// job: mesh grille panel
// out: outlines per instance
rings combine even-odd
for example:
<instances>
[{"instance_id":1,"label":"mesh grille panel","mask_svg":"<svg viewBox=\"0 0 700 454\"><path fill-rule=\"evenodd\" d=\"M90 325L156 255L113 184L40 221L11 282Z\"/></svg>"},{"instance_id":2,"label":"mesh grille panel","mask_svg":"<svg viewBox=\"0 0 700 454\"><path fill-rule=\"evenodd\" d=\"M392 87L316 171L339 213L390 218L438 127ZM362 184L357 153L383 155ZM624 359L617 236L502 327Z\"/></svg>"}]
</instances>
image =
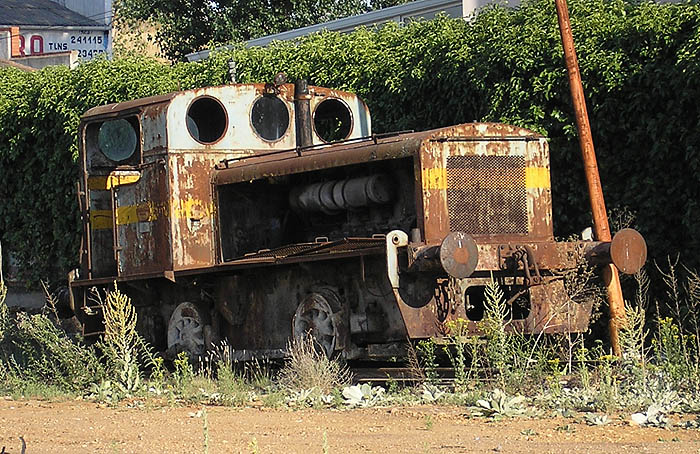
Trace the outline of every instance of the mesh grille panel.
<instances>
[{"instance_id":1,"label":"mesh grille panel","mask_svg":"<svg viewBox=\"0 0 700 454\"><path fill-rule=\"evenodd\" d=\"M525 158L521 156L450 156L447 160L447 201L451 231L462 231L475 234L528 234L527 201L525 166Z\"/></svg>"}]
</instances>

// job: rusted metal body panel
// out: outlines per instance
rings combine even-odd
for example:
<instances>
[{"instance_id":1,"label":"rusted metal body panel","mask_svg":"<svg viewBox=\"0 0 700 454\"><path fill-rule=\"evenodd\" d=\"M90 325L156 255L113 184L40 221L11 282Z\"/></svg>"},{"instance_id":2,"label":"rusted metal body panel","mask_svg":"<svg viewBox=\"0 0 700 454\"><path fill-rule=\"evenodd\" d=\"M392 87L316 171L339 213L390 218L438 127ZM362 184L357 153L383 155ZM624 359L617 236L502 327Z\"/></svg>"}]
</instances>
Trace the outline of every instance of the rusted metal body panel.
<instances>
[{"instance_id":1,"label":"rusted metal body panel","mask_svg":"<svg viewBox=\"0 0 700 454\"><path fill-rule=\"evenodd\" d=\"M271 154L258 156L245 160L225 161L219 164L219 168L213 177L213 185L221 185L272 177L365 163L380 160L396 159L415 156L420 149L422 140L429 136L430 132L412 133L380 138L369 138L355 142L338 144L330 148L321 147L305 150L301 156L293 150L284 150Z\"/></svg>"},{"instance_id":2,"label":"rusted metal body panel","mask_svg":"<svg viewBox=\"0 0 700 454\"><path fill-rule=\"evenodd\" d=\"M110 191L90 190L89 204L85 222L87 228L89 233L89 239L88 250L90 251L90 277L99 277L112 276L116 275L117 270L113 247L113 232L111 227L112 219L112 195ZM86 262L85 267L89 266Z\"/></svg>"},{"instance_id":3,"label":"rusted metal body panel","mask_svg":"<svg viewBox=\"0 0 700 454\"><path fill-rule=\"evenodd\" d=\"M542 136L524 129L501 124L469 124L435 130L338 145L331 150L307 150L300 156L292 151L276 153L223 163L213 176L214 186L234 185L245 182L325 171L366 163L409 158L415 163L417 225L419 229L418 241L406 245L409 251L409 269L403 272L397 292L398 305L408 337L419 338L443 335L447 322L457 319L469 319L464 302L451 296L450 292L465 292L471 287L483 287L490 279L490 271L501 282L528 296L529 308L522 318L514 321L512 327L529 332L586 331L591 307L571 302L565 294L562 279L552 276L550 272L574 268L583 260L592 260L599 242L557 243L553 238L548 144ZM477 274L456 283L439 276L439 262L433 269L433 274L411 275L410 265L418 251L439 247L441 241L450 233L459 230L470 232L477 241L478 259ZM265 261L268 257L257 256L227 262L230 266L254 264L258 260ZM598 262L610 262L609 254L598 254ZM477 319L467 325L473 333L477 333ZM473 198L470 207L463 202ZM287 263L283 257L275 262Z\"/></svg>"},{"instance_id":4,"label":"rusted metal body panel","mask_svg":"<svg viewBox=\"0 0 700 454\"><path fill-rule=\"evenodd\" d=\"M209 266L214 264L212 213L213 209L210 185L211 157L207 154L183 153L171 154L168 158L172 202L170 208L170 218L172 222L173 252L173 263L174 269L182 269L194 267Z\"/></svg>"},{"instance_id":5,"label":"rusted metal body panel","mask_svg":"<svg viewBox=\"0 0 700 454\"><path fill-rule=\"evenodd\" d=\"M158 104L151 104L143 107L140 118L142 141L142 146L144 158L144 162L149 163L156 162L162 160L167 150L168 145L167 126L167 119L166 114L169 104L163 103Z\"/></svg>"},{"instance_id":6,"label":"rusted metal body panel","mask_svg":"<svg viewBox=\"0 0 700 454\"><path fill-rule=\"evenodd\" d=\"M116 216L116 251L119 276L126 276L162 272L172 269L171 238L167 212L169 199L166 169L162 162L156 162L140 170L138 182L113 188Z\"/></svg>"},{"instance_id":7,"label":"rusted metal body panel","mask_svg":"<svg viewBox=\"0 0 700 454\"><path fill-rule=\"evenodd\" d=\"M87 111L82 117L83 121L103 120L108 118L112 118L125 115L138 113L145 109L147 106L167 104L177 93L170 93L163 95L159 95L120 103L116 103L95 107Z\"/></svg>"},{"instance_id":8,"label":"rusted metal body panel","mask_svg":"<svg viewBox=\"0 0 700 454\"><path fill-rule=\"evenodd\" d=\"M169 258L169 236L162 213L168 204L168 188L163 168L153 157L154 150L161 153L166 149L164 116L162 112L173 95L164 95L130 102L98 107L90 110L82 117L80 151L83 173L80 183L80 205L88 207L82 216L86 248L83 252L85 259L78 274L81 279L91 279L103 277L113 277L172 268ZM147 131L143 141L137 141L133 158L129 158L128 165L116 165L98 151L99 129L102 124L116 118L125 118L137 125L142 120ZM143 242L143 247L132 247Z\"/></svg>"},{"instance_id":9,"label":"rusted metal body panel","mask_svg":"<svg viewBox=\"0 0 700 454\"><path fill-rule=\"evenodd\" d=\"M453 127L443 131L425 144L420 156L425 238L428 242L441 241L449 232L461 230L469 232L481 241L502 240L506 238L551 241L553 237L551 219L551 194L549 178L548 147L544 138L524 129L506 125L492 124L470 124Z\"/></svg>"}]
</instances>

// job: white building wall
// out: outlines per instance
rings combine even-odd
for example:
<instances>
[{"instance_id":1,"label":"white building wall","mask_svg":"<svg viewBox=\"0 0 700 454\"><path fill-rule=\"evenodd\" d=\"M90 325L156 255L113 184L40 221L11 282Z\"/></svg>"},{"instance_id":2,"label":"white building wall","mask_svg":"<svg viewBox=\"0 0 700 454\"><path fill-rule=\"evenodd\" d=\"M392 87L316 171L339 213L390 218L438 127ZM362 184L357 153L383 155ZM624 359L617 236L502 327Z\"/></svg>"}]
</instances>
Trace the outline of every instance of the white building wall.
<instances>
[{"instance_id":1,"label":"white building wall","mask_svg":"<svg viewBox=\"0 0 700 454\"><path fill-rule=\"evenodd\" d=\"M515 7L520 5L521 1L519 0L462 0L462 16L466 18L470 16L476 12L480 8L489 4L497 3L501 3L511 7Z\"/></svg>"},{"instance_id":2,"label":"white building wall","mask_svg":"<svg viewBox=\"0 0 700 454\"><path fill-rule=\"evenodd\" d=\"M9 60L11 57L11 31L8 29L2 29L0 32L0 59L5 60Z\"/></svg>"},{"instance_id":3,"label":"white building wall","mask_svg":"<svg viewBox=\"0 0 700 454\"><path fill-rule=\"evenodd\" d=\"M112 0L51 0L100 24L109 26L112 22Z\"/></svg>"}]
</instances>

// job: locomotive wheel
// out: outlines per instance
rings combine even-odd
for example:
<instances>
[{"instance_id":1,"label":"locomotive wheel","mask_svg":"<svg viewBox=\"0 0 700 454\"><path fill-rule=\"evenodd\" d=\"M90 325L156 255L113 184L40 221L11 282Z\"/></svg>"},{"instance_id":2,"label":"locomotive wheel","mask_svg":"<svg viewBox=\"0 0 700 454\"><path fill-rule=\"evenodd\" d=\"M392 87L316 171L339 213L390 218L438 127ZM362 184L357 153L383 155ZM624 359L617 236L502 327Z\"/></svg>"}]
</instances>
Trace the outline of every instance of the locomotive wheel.
<instances>
[{"instance_id":1,"label":"locomotive wheel","mask_svg":"<svg viewBox=\"0 0 700 454\"><path fill-rule=\"evenodd\" d=\"M206 313L192 303L184 302L177 306L170 318L168 325L167 340L168 350L185 351L193 358L204 354L207 344L205 336L207 325Z\"/></svg>"},{"instance_id":2,"label":"locomotive wheel","mask_svg":"<svg viewBox=\"0 0 700 454\"><path fill-rule=\"evenodd\" d=\"M313 292L300 303L293 318L293 334L296 339L302 339L306 336L311 336L316 344L326 356L330 358L337 348L341 347L339 332L341 316L340 311L340 302L335 294L331 291Z\"/></svg>"}]
</instances>

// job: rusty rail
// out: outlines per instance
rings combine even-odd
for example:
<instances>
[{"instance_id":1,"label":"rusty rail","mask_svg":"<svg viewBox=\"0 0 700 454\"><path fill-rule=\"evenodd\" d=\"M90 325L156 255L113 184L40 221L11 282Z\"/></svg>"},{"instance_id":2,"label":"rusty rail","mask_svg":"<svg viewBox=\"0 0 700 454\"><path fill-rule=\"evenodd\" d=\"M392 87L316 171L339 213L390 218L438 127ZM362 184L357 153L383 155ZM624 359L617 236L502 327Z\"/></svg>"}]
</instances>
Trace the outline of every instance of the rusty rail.
<instances>
[{"instance_id":1,"label":"rusty rail","mask_svg":"<svg viewBox=\"0 0 700 454\"><path fill-rule=\"evenodd\" d=\"M597 163L590 125L573 38L566 0L555 0L560 31L569 80L583 160L593 218L595 235L598 241L611 241L611 235ZM610 342L615 355L620 356L620 350L618 328L625 322L624 301L620 284L618 271L614 265L610 264L605 267L603 274L607 290L610 317L609 328Z\"/></svg>"}]
</instances>

